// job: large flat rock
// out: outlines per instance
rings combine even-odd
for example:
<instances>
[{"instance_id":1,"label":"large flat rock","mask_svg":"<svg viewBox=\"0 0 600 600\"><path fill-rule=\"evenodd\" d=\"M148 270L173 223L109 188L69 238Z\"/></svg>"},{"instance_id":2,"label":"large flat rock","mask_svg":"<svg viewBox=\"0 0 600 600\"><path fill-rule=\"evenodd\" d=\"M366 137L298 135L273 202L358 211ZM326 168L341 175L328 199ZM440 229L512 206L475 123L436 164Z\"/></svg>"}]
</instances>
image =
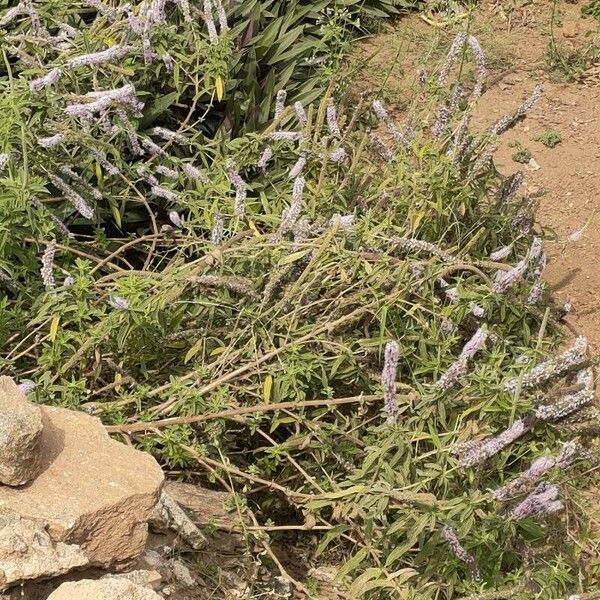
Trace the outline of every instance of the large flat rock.
<instances>
[{"instance_id":1,"label":"large flat rock","mask_svg":"<svg viewBox=\"0 0 600 600\"><path fill-rule=\"evenodd\" d=\"M41 471L34 481L20 488L0 487L0 511L7 510L15 512L24 518L42 523L53 541L79 545L92 566L113 567L126 563L143 552L147 536L147 520L159 498L163 482L163 473L154 458L110 438L99 420L84 413L54 407L42 406Z\"/></svg>"},{"instance_id":2,"label":"large flat rock","mask_svg":"<svg viewBox=\"0 0 600 600\"><path fill-rule=\"evenodd\" d=\"M0 380L0 484L20 486L34 479L40 469L40 447L42 432L42 419L40 407L30 402L25 395L10 377L2 376Z\"/></svg>"}]
</instances>

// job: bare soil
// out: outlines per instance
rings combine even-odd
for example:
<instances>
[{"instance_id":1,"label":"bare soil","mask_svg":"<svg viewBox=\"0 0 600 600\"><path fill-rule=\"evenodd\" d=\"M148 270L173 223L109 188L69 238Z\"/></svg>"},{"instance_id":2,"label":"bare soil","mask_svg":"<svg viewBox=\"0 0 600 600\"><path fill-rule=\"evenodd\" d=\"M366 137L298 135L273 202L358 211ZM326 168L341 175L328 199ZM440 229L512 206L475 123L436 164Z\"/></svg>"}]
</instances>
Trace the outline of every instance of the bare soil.
<instances>
[{"instance_id":1,"label":"bare soil","mask_svg":"<svg viewBox=\"0 0 600 600\"><path fill-rule=\"evenodd\" d=\"M600 216L597 209L600 198L600 70L591 59L576 81L571 81L562 73L550 67L546 58L551 40L552 2L546 0L496 1L481 2L469 26L486 51L489 74L486 90L477 105L475 128L483 129L505 114L510 114L538 83L543 85L545 95L528 118L504 136L495 158L496 168L503 174L524 170L527 192L539 200L538 220L547 233L545 245L550 260L545 278L553 289L559 302L571 303L573 308L566 320L589 339L594 350L600 349ZM438 68L456 32L465 29L469 17L458 15L444 23L429 24L417 14L397 23L393 29L363 41L356 50L354 63L364 65L355 79L361 89L382 90L389 103L401 107L395 112L399 120L408 120L414 105L415 73L421 68L430 73ZM581 59L593 43L600 45L598 22L589 17L582 17L581 10L586 2L559 2L554 21L554 39L563 57L573 56ZM528 149L539 166L537 170L514 161L515 141ZM562 141L552 149L535 139L547 129L559 131ZM567 242L567 237L585 228L579 241Z\"/></svg>"}]
</instances>

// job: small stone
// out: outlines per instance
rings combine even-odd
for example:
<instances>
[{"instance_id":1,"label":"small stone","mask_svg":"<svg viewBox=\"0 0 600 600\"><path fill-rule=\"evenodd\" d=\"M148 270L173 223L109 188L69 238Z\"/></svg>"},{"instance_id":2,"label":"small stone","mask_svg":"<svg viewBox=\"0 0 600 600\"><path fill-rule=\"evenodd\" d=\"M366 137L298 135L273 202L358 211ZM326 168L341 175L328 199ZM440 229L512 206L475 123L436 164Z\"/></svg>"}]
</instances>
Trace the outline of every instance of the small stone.
<instances>
[{"instance_id":1,"label":"small stone","mask_svg":"<svg viewBox=\"0 0 600 600\"><path fill-rule=\"evenodd\" d=\"M23 485L33 480L40 470L40 461L41 455L40 444L43 425L40 407L30 402L24 394L10 377L2 376L0 380L0 483L11 486L18 486Z\"/></svg>"},{"instance_id":2,"label":"small stone","mask_svg":"<svg viewBox=\"0 0 600 600\"><path fill-rule=\"evenodd\" d=\"M190 588L195 586L196 582L189 569L184 563L174 558L171 562L171 567L173 576L175 579L186 587Z\"/></svg>"},{"instance_id":3,"label":"small stone","mask_svg":"<svg viewBox=\"0 0 600 600\"><path fill-rule=\"evenodd\" d=\"M568 22L563 25L562 30L562 35L566 38L573 38L577 36L579 32L579 28L577 22Z\"/></svg>"},{"instance_id":4,"label":"small stone","mask_svg":"<svg viewBox=\"0 0 600 600\"><path fill-rule=\"evenodd\" d=\"M103 578L98 580L82 580L75 582L69 582L61 584L48 598L48 600L156 600L161 600L161 597L157 593L150 589L136 584L126 579L112 578Z\"/></svg>"},{"instance_id":5,"label":"small stone","mask_svg":"<svg viewBox=\"0 0 600 600\"><path fill-rule=\"evenodd\" d=\"M529 170L534 171L540 170L541 167L540 166L534 158L531 158L528 163L527 165L529 169Z\"/></svg>"}]
</instances>

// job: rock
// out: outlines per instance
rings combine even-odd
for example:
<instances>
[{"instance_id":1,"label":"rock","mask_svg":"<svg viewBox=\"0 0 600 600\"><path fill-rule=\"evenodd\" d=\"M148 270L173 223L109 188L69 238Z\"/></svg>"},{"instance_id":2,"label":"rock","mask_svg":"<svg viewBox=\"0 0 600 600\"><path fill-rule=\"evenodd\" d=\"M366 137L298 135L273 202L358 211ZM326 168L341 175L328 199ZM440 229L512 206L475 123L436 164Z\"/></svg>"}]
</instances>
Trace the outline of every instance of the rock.
<instances>
[{"instance_id":1,"label":"rock","mask_svg":"<svg viewBox=\"0 0 600 600\"><path fill-rule=\"evenodd\" d=\"M189 568L180 560L174 557L168 558L153 550L146 550L142 558L144 562L151 571L145 571L148 573L156 573L161 581L180 584L178 587L189 588L196 586L196 581ZM157 587L154 585L147 585L147 587Z\"/></svg>"},{"instance_id":2,"label":"rock","mask_svg":"<svg viewBox=\"0 0 600 600\"><path fill-rule=\"evenodd\" d=\"M135 584L143 587L155 589L159 587L162 581L162 576L158 571L154 570L151 571L147 570L135 570L126 573L114 574L107 574L101 579L125 579Z\"/></svg>"},{"instance_id":3,"label":"rock","mask_svg":"<svg viewBox=\"0 0 600 600\"><path fill-rule=\"evenodd\" d=\"M31 484L24 488L0 487L0 510L8 510L18 513L24 518L34 519L44 526L53 541L80 545L92 566L115 567L121 566L142 553L147 537L147 520L159 497L163 482L163 474L159 466L151 456L111 439L98 419L83 413L55 407L42 406L43 432L41 442L42 459L41 472Z\"/></svg>"},{"instance_id":4,"label":"rock","mask_svg":"<svg viewBox=\"0 0 600 600\"><path fill-rule=\"evenodd\" d=\"M162 600L160 596L152 590L122 578L103 578L98 580L82 580L75 582L69 582L61 584L48 598L48 600Z\"/></svg>"},{"instance_id":5,"label":"rock","mask_svg":"<svg viewBox=\"0 0 600 600\"><path fill-rule=\"evenodd\" d=\"M193 549L198 550L207 546L207 542L206 538L185 512L168 494L163 491L161 495L160 500L151 516L151 524L159 530L162 524L168 528L178 533L182 540L186 542Z\"/></svg>"},{"instance_id":6,"label":"rock","mask_svg":"<svg viewBox=\"0 0 600 600\"><path fill-rule=\"evenodd\" d=\"M59 542L55 544L42 525L32 520L21 518L18 514L11 512L1 512L0 517L0 589L5 589L14 584L33 579L40 579L58 576L68 572L73 569L87 565L88 560L80 546Z\"/></svg>"},{"instance_id":7,"label":"rock","mask_svg":"<svg viewBox=\"0 0 600 600\"><path fill-rule=\"evenodd\" d=\"M2 376L0 380L0 483L12 486L18 486L23 485L34 479L40 468L40 443L42 432L42 419L40 407L30 402L24 394L10 377Z\"/></svg>"},{"instance_id":8,"label":"rock","mask_svg":"<svg viewBox=\"0 0 600 600\"><path fill-rule=\"evenodd\" d=\"M181 583L185 588L191 588L195 586L196 582L188 567L184 563L174 558L171 562L171 566L172 572L174 579Z\"/></svg>"},{"instance_id":9,"label":"rock","mask_svg":"<svg viewBox=\"0 0 600 600\"><path fill-rule=\"evenodd\" d=\"M566 38L573 38L577 36L579 32L579 28L577 22L568 22L563 25L562 30L562 35Z\"/></svg>"},{"instance_id":10,"label":"rock","mask_svg":"<svg viewBox=\"0 0 600 600\"><path fill-rule=\"evenodd\" d=\"M231 497L230 493L209 489L197 484L191 484L174 481L167 481L164 488L166 493L179 504L199 527L217 527L221 530L219 536L212 536L208 539L212 551L222 554L229 554L238 553L246 545L240 532L242 532L240 517L249 525L253 525L248 517L227 511L226 506Z\"/></svg>"}]
</instances>

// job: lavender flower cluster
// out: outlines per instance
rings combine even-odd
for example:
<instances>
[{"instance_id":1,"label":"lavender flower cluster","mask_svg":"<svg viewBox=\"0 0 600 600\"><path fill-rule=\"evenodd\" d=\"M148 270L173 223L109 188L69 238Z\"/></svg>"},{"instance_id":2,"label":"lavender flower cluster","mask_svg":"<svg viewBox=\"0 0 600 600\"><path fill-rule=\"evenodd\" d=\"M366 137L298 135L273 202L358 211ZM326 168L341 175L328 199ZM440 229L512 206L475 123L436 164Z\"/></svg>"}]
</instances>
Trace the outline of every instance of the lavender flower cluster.
<instances>
[{"instance_id":1,"label":"lavender flower cluster","mask_svg":"<svg viewBox=\"0 0 600 600\"><path fill-rule=\"evenodd\" d=\"M211 242L216 245L220 244L222 242L224 233L224 225L222 217L218 212L214 218L213 228L211 232Z\"/></svg>"},{"instance_id":2,"label":"lavender flower cluster","mask_svg":"<svg viewBox=\"0 0 600 600\"><path fill-rule=\"evenodd\" d=\"M272 159L273 157L273 151L270 147L266 147L263 151L256 165L258 168L264 171Z\"/></svg>"},{"instance_id":3,"label":"lavender flower cluster","mask_svg":"<svg viewBox=\"0 0 600 600\"><path fill-rule=\"evenodd\" d=\"M587 339L581 335L575 341L573 346L561 354L542 363L521 377L512 378L505 382L504 387L506 391L512 391L516 389L520 380L522 389L529 389L541 386L551 380L560 377L585 362L587 349Z\"/></svg>"},{"instance_id":4,"label":"lavender flower cluster","mask_svg":"<svg viewBox=\"0 0 600 600\"><path fill-rule=\"evenodd\" d=\"M65 135L61 133L54 134L55 135L47 137L41 137L37 139L37 142L40 147L47 149L54 147L62 143L65 139Z\"/></svg>"},{"instance_id":5,"label":"lavender flower cluster","mask_svg":"<svg viewBox=\"0 0 600 600\"><path fill-rule=\"evenodd\" d=\"M137 100L135 87L131 84L127 84L119 88L96 92L89 92L85 94L84 99L89 101L69 105L65 108L65 112L69 115L79 117L88 120L92 118L94 114L104 111L115 105L129 110L133 116L142 116L141 111L143 107L143 103Z\"/></svg>"},{"instance_id":6,"label":"lavender flower cluster","mask_svg":"<svg viewBox=\"0 0 600 600\"><path fill-rule=\"evenodd\" d=\"M337 111L334 103L330 100L327 106L326 112L326 116L327 124L330 134L335 138L342 138L341 130L338 122Z\"/></svg>"},{"instance_id":7,"label":"lavender flower cluster","mask_svg":"<svg viewBox=\"0 0 600 600\"><path fill-rule=\"evenodd\" d=\"M182 168L182 172L190 178L203 184L208 184L209 181L206 175L199 169L193 165L189 163L185 163Z\"/></svg>"},{"instance_id":8,"label":"lavender flower cluster","mask_svg":"<svg viewBox=\"0 0 600 600\"><path fill-rule=\"evenodd\" d=\"M558 498L559 491L557 486L542 482L520 503L514 508L510 515L513 519L518 520L532 516L552 514L563 509L563 503Z\"/></svg>"},{"instance_id":9,"label":"lavender flower cluster","mask_svg":"<svg viewBox=\"0 0 600 600\"><path fill-rule=\"evenodd\" d=\"M436 387L441 390L446 390L453 386L461 377L467 373L468 369L468 361L474 357L476 353L480 351L485 345L488 336L488 332L484 327L480 327L471 338L464 346L458 358L447 370L440 378L436 384Z\"/></svg>"},{"instance_id":10,"label":"lavender flower cluster","mask_svg":"<svg viewBox=\"0 0 600 600\"><path fill-rule=\"evenodd\" d=\"M500 261L505 259L511 254L512 250L512 244L509 245L496 250L489 255L490 260L495 261Z\"/></svg>"},{"instance_id":11,"label":"lavender flower cluster","mask_svg":"<svg viewBox=\"0 0 600 600\"><path fill-rule=\"evenodd\" d=\"M99 151L92 147L88 148L88 150L90 153L96 160L109 174L114 175L120 175L120 170L109 161L106 156L103 152Z\"/></svg>"},{"instance_id":12,"label":"lavender flower cluster","mask_svg":"<svg viewBox=\"0 0 600 600\"><path fill-rule=\"evenodd\" d=\"M282 212L281 220L278 233L280 235L293 231L294 227L300 216L302 209L303 194L305 185L305 179L299 176L294 179L294 185L292 195L292 201L289 207L284 209Z\"/></svg>"},{"instance_id":13,"label":"lavender flower cluster","mask_svg":"<svg viewBox=\"0 0 600 600\"><path fill-rule=\"evenodd\" d=\"M553 467L566 468L575 459L580 448L580 444L575 441L569 441L564 446L559 455L555 457L551 456L544 456L535 460L528 469L519 475L516 479L493 491L492 496L495 500L504 501L508 500L521 494L528 490L532 485L547 474Z\"/></svg>"},{"instance_id":14,"label":"lavender flower cluster","mask_svg":"<svg viewBox=\"0 0 600 600\"><path fill-rule=\"evenodd\" d=\"M66 63L65 68L68 69L84 66L98 65L122 59L131 52L132 48L131 46L116 45L105 50L94 53L87 54L72 58Z\"/></svg>"},{"instance_id":15,"label":"lavender flower cluster","mask_svg":"<svg viewBox=\"0 0 600 600\"><path fill-rule=\"evenodd\" d=\"M396 380L399 356L399 344L395 341L391 341L386 344L384 356L384 365L381 376L381 381L384 391L384 407L390 421L394 421L398 411L398 405L396 399Z\"/></svg>"},{"instance_id":16,"label":"lavender flower cluster","mask_svg":"<svg viewBox=\"0 0 600 600\"><path fill-rule=\"evenodd\" d=\"M471 572L471 575L474 580L480 580L480 572L476 561L474 557L466 551L460 542L456 533L455 530L448 526L445 526L442 530L441 534L443 538L448 544L452 552L458 559L467 564Z\"/></svg>"},{"instance_id":17,"label":"lavender flower cluster","mask_svg":"<svg viewBox=\"0 0 600 600\"><path fill-rule=\"evenodd\" d=\"M458 259L434 244L426 241L413 238L404 238L394 237L390 240L392 244L398 245L402 249L408 252L424 252L438 257L443 261L449 263L457 263Z\"/></svg>"},{"instance_id":18,"label":"lavender flower cluster","mask_svg":"<svg viewBox=\"0 0 600 600\"><path fill-rule=\"evenodd\" d=\"M48 176L53 185L62 191L65 197L82 216L87 219L92 219L94 216L94 210L85 199L70 186L60 178L52 174L48 174Z\"/></svg>"},{"instance_id":19,"label":"lavender flower cluster","mask_svg":"<svg viewBox=\"0 0 600 600\"><path fill-rule=\"evenodd\" d=\"M407 128L405 132L402 132L397 126L391 118L381 102L375 99L372 104L373 109L377 117L384 125L387 131L394 141L405 146L409 146L416 133L411 128Z\"/></svg>"},{"instance_id":20,"label":"lavender flower cluster","mask_svg":"<svg viewBox=\"0 0 600 600\"><path fill-rule=\"evenodd\" d=\"M445 85L451 70L466 45L470 47L473 54L477 76L475 85L472 93L474 98L481 96L487 75L487 71L484 54L480 44L474 36L461 31L455 38L449 50L439 75L438 82L441 87Z\"/></svg>"},{"instance_id":21,"label":"lavender flower cluster","mask_svg":"<svg viewBox=\"0 0 600 600\"><path fill-rule=\"evenodd\" d=\"M287 91L284 89L280 89L276 94L274 117L276 119L280 118L285 108L285 104L287 97Z\"/></svg>"},{"instance_id":22,"label":"lavender flower cluster","mask_svg":"<svg viewBox=\"0 0 600 600\"><path fill-rule=\"evenodd\" d=\"M54 266L54 260L56 249L56 242L53 241L47 245L41 259L42 266L41 269L41 278L47 290L54 289L56 286L55 280L53 272Z\"/></svg>"},{"instance_id":23,"label":"lavender flower cluster","mask_svg":"<svg viewBox=\"0 0 600 600\"><path fill-rule=\"evenodd\" d=\"M75 172L71 166L65 165L61 165L59 168L60 173L76 182L90 194L95 199L99 201L103 199L102 193L91 185L83 178L79 174Z\"/></svg>"},{"instance_id":24,"label":"lavender flower cluster","mask_svg":"<svg viewBox=\"0 0 600 600\"><path fill-rule=\"evenodd\" d=\"M127 300L122 297L115 295L109 299L108 304L114 308L121 311L127 311L129 308L129 304Z\"/></svg>"},{"instance_id":25,"label":"lavender flower cluster","mask_svg":"<svg viewBox=\"0 0 600 600\"><path fill-rule=\"evenodd\" d=\"M506 180L500 188L498 194L498 202L504 206L508 205L516 195L523 184L524 178L523 173L519 171L506 179Z\"/></svg>"},{"instance_id":26,"label":"lavender flower cluster","mask_svg":"<svg viewBox=\"0 0 600 600\"><path fill-rule=\"evenodd\" d=\"M595 393L592 369L584 369L578 373L575 381L576 385L583 386L580 390L562 396L557 400L552 403L538 406L535 410L535 415L538 419L546 421L557 421L566 417L593 403L595 399Z\"/></svg>"},{"instance_id":27,"label":"lavender flower cluster","mask_svg":"<svg viewBox=\"0 0 600 600\"><path fill-rule=\"evenodd\" d=\"M450 284L444 279L440 277L439 282L440 286L442 287L446 296L451 303L455 304L459 303L460 299L460 293L456 287L450 287Z\"/></svg>"},{"instance_id":28,"label":"lavender flower cluster","mask_svg":"<svg viewBox=\"0 0 600 600\"><path fill-rule=\"evenodd\" d=\"M527 272L531 265L536 265L539 261L542 251L541 240L536 237L533 241L530 249L525 257L514 267L507 271L498 271L495 280L493 287L493 291L497 293L504 293L516 284L521 281Z\"/></svg>"},{"instance_id":29,"label":"lavender flower cluster","mask_svg":"<svg viewBox=\"0 0 600 600\"><path fill-rule=\"evenodd\" d=\"M177 143L181 145L187 145L189 142L185 136L180 133L167 129L163 127L155 127L152 132L157 135L166 141L171 142Z\"/></svg>"},{"instance_id":30,"label":"lavender flower cluster","mask_svg":"<svg viewBox=\"0 0 600 600\"><path fill-rule=\"evenodd\" d=\"M532 93L517 109L512 115L504 116L492 126L490 133L493 135L499 135L505 132L515 125L518 121L526 116L541 97L543 90L541 86L537 85Z\"/></svg>"},{"instance_id":31,"label":"lavender flower cluster","mask_svg":"<svg viewBox=\"0 0 600 600\"><path fill-rule=\"evenodd\" d=\"M227 165L227 170L229 179L236 192L235 196L234 213L237 217L243 217L246 210L247 184L240 175L234 162L230 160Z\"/></svg>"},{"instance_id":32,"label":"lavender flower cluster","mask_svg":"<svg viewBox=\"0 0 600 600\"><path fill-rule=\"evenodd\" d=\"M460 464L464 467L472 467L481 463L495 455L526 433L531 430L536 420L530 416L525 418L516 420L513 425L497 436L486 440L480 440L468 442L457 448L456 450L460 456Z\"/></svg>"}]
</instances>

